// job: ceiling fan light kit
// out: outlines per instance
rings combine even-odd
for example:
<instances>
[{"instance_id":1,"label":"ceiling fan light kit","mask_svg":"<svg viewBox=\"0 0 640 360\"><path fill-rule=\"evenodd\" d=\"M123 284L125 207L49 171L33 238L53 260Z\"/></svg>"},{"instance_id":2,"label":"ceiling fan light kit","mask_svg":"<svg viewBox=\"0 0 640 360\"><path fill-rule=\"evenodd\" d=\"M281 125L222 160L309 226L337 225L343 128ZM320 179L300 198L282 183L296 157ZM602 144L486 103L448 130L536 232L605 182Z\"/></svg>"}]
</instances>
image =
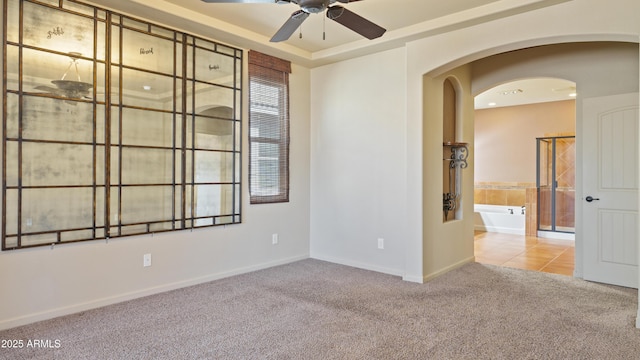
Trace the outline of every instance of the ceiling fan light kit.
<instances>
[{"instance_id":1,"label":"ceiling fan light kit","mask_svg":"<svg viewBox=\"0 0 640 360\"><path fill-rule=\"evenodd\" d=\"M331 19L370 40L380 37L386 32L386 29L339 5L332 5L337 2L345 4L352 2L362 0L201 0L207 3L264 3L287 4L292 3L298 5L300 9L292 14L289 19L285 22L271 39L270 42L279 42L288 40L291 36L307 18L311 14L316 14L325 11L327 18Z\"/></svg>"}]
</instances>

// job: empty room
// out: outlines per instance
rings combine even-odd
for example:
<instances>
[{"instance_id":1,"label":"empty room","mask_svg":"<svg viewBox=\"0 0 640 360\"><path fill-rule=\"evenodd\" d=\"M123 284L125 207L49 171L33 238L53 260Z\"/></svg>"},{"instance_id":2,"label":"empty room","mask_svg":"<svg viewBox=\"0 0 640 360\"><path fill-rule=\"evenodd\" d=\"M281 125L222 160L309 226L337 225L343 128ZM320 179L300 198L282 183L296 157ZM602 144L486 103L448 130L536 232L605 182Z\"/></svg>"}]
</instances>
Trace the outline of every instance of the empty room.
<instances>
[{"instance_id":1,"label":"empty room","mask_svg":"<svg viewBox=\"0 0 640 360\"><path fill-rule=\"evenodd\" d=\"M150 358L273 359L357 359L636 358L640 352L638 297L639 174L640 3L634 0L482 0L447 2L432 0L82 0L3 0L2 240L0 255L0 359ZM505 205L527 222L527 232L503 237L487 224L480 235L499 237L491 249L500 256L520 245L534 262L551 255L529 245L544 243L544 216L538 211L543 201L571 210L570 268L556 274L514 265L516 254L498 263L479 245L474 204ZM560 99L570 117L571 129L561 128L556 110L538 111L535 118L510 112L498 121L498 109L476 111L473 100L488 92L498 99L532 95L527 86L504 87L524 79L559 79L571 85L571 98ZM547 199L533 176L519 178L524 161L535 169L535 154L555 155L555 149L536 150L536 138L568 133L572 136L570 196L555 171L544 174L555 194ZM518 200L503 204L488 195L518 188ZM563 96L566 86L555 85L546 91Z\"/></svg>"}]
</instances>

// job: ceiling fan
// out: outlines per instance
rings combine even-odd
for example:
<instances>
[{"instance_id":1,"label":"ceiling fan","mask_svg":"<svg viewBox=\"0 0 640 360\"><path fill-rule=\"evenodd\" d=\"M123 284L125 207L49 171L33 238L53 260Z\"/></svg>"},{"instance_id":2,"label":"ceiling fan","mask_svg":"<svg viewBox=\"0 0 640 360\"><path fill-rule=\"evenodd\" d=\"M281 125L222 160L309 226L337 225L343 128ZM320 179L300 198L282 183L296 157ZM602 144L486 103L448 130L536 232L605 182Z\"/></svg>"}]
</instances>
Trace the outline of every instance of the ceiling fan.
<instances>
[{"instance_id":1,"label":"ceiling fan","mask_svg":"<svg viewBox=\"0 0 640 360\"><path fill-rule=\"evenodd\" d=\"M335 21L355 32L371 40L382 36L387 30L370 21L354 13L339 5L331 5L337 2L345 4L352 2L362 0L201 0L207 3L269 3L286 4L293 3L299 5L300 10L294 12L270 40L272 42L279 42L287 40L299 27L307 18L311 14L321 13L326 10L326 16L330 19Z\"/></svg>"}]
</instances>

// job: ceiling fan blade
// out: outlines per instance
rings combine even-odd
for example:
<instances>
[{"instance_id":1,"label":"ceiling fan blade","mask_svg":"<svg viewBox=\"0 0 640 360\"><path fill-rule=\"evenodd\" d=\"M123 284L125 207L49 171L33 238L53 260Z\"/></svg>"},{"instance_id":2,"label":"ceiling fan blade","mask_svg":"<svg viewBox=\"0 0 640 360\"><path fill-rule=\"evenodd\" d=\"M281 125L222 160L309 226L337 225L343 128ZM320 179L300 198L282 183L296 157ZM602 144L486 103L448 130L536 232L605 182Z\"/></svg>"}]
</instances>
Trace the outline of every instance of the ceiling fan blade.
<instances>
[{"instance_id":1,"label":"ceiling fan blade","mask_svg":"<svg viewBox=\"0 0 640 360\"><path fill-rule=\"evenodd\" d=\"M210 3L275 3L278 1L276 0L202 0L203 2Z\"/></svg>"},{"instance_id":2,"label":"ceiling fan blade","mask_svg":"<svg viewBox=\"0 0 640 360\"><path fill-rule=\"evenodd\" d=\"M370 21L348 10L341 6L336 5L328 8L327 11L327 17L335 21L357 33L371 40L382 36L387 30Z\"/></svg>"},{"instance_id":3,"label":"ceiling fan blade","mask_svg":"<svg viewBox=\"0 0 640 360\"><path fill-rule=\"evenodd\" d=\"M301 10L297 10L299 11L294 12L291 16L273 36L270 41L273 42L279 42L284 41L290 38L290 37L308 17L310 14Z\"/></svg>"},{"instance_id":4,"label":"ceiling fan blade","mask_svg":"<svg viewBox=\"0 0 640 360\"><path fill-rule=\"evenodd\" d=\"M338 2L343 3L348 3L353 2L360 1L362 0L337 0Z\"/></svg>"}]
</instances>

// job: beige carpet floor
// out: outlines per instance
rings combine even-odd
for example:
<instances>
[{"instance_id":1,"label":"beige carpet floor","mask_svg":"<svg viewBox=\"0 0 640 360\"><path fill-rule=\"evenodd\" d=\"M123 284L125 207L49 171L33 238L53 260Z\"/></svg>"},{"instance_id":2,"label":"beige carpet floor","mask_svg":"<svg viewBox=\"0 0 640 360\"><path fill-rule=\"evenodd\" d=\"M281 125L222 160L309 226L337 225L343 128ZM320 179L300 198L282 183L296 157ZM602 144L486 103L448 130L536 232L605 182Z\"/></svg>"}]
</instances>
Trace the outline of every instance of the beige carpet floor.
<instances>
[{"instance_id":1,"label":"beige carpet floor","mask_svg":"<svg viewBox=\"0 0 640 360\"><path fill-rule=\"evenodd\" d=\"M0 349L0 359L640 359L640 331L634 327L638 301L636 290L586 282L568 277L473 263L448 273L426 284L408 283L396 277L315 260L304 261L233 277L0 332L0 339L47 339L58 342L59 348Z\"/></svg>"}]
</instances>

